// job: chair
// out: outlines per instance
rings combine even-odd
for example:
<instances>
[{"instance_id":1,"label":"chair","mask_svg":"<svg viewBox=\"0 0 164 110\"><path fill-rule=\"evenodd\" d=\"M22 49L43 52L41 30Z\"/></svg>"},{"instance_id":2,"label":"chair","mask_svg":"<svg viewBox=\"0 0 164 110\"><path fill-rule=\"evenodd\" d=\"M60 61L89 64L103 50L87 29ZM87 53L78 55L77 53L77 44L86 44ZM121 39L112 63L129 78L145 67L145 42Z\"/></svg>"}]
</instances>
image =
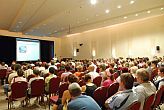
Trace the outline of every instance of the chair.
<instances>
[{"instance_id":1,"label":"chair","mask_svg":"<svg viewBox=\"0 0 164 110\"><path fill-rule=\"evenodd\" d=\"M19 98L25 98L27 94L28 84L29 83L25 82L21 81L23 82L16 82L11 85L11 94L8 98L8 109L11 109L11 105L13 101L15 101Z\"/></svg>"},{"instance_id":2,"label":"chair","mask_svg":"<svg viewBox=\"0 0 164 110\"><path fill-rule=\"evenodd\" d=\"M59 87L58 95L56 96L51 96L50 99L50 103L56 103L59 98L62 98L63 93L65 90L69 90L68 89L69 84L65 82L66 83L61 84Z\"/></svg>"},{"instance_id":3,"label":"chair","mask_svg":"<svg viewBox=\"0 0 164 110\"><path fill-rule=\"evenodd\" d=\"M50 99L51 95L56 95L56 94L59 89L60 82L60 78L58 77L54 78L51 78L49 82L49 91L48 92L49 96L48 100L49 104L49 110L50 108Z\"/></svg>"},{"instance_id":4,"label":"chair","mask_svg":"<svg viewBox=\"0 0 164 110\"><path fill-rule=\"evenodd\" d=\"M7 69L0 69L0 76L2 86L4 83L4 79L6 78L7 74Z\"/></svg>"},{"instance_id":5,"label":"chair","mask_svg":"<svg viewBox=\"0 0 164 110\"><path fill-rule=\"evenodd\" d=\"M119 75L118 74L116 71L113 75L115 80L116 79L117 79Z\"/></svg>"},{"instance_id":6,"label":"chair","mask_svg":"<svg viewBox=\"0 0 164 110\"><path fill-rule=\"evenodd\" d=\"M80 86L81 87L85 85L86 84L84 80L80 80L78 83Z\"/></svg>"},{"instance_id":7,"label":"chair","mask_svg":"<svg viewBox=\"0 0 164 110\"><path fill-rule=\"evenodd\" d=\"M144 105L143 110L151 110L151 108L153 104L155 96L155 94L152 94L152 95L146 98Z\"/></svg>"},{"instance_id":8,"label":"chair","mask_svg":"<svg viewBox=\"0 0 164 110\"><path fill-rule=\"evenodd\" d=\"M39 102L40 101L40 97L42 97L44 93L44 87L45 83L43 79L37 79L31 82L31 92L32 93L28 94L28 99L30 103L30 98L34 98L35 97L39 98Z\"/></svg>"},{"instance_id":9,"label":"chair","mask_svg":"<svg viewBox=\"0 0 164 110\"><path fill-rule=\"evenodd\" d=\"M100 106L101 107L103 108L106 100L107 98L106 97L107 91L107 87L102 87L104 86L100 87L99 87L94 91L93 96L94 99Z\"/></svg>"},{"instance_id":10,"label":"chair","mask_svg":"<svg viewBox=\"0 0 164 110\"><path fill-rule=\"evenodd\" d=\"M127 109L128 110L139 110L141 105L141 102L136 101L132 103Z\"/></svg>"},{"instance_id":11,"label":"chair","mask_svg":"<svg viewBox=\"0 0 164 110\"><path fill-rule=\"evenodd\" d=\"M51 74L48 73L43 75L44 79L46 79L46 77L47 77Z\"/></svg>"},{"instance_id":12,"label":"chair","mask_svg":"<svg viewBox=\"0 0 164 110\"><path fill-rule=\"evenodd\" d=\"M102 81L102 77L101 76L97 76L97 77L93 79L93 83L98 87L100 87Z\"/></svg>"},{"instance_id":13,"label":"chair","mask_svg":"<svg viewBox=\"0 0 164 110\"><path fill-rule=\"evenodd\" d=\"M108 87L107 98L111 97L113 95L117 92L119 87L119 83L114 83L112 84Z\"/></svg>"},{"instance_id":14,"label":"chair","mask_svg":"<svg viewBox=\"0 0 164 110\"><path fill-rule=\"evenodd\" d=\"M34 74L29 75L27 78L28 83L31 78L35 77Z\"/></svg>"},{"instance_id":15,"label":"chair","mask_svg":"<svg viewBox=\"0 0 164 110\"><path fill-rule=\"evenodd\" d=\"M153 108L157 108L160 109L160 107L159 107L162 97L162 95L164 91L164 86L162 86L158 91L157 89L155 100L153 106Z\"/></svg>"}]
</instances>

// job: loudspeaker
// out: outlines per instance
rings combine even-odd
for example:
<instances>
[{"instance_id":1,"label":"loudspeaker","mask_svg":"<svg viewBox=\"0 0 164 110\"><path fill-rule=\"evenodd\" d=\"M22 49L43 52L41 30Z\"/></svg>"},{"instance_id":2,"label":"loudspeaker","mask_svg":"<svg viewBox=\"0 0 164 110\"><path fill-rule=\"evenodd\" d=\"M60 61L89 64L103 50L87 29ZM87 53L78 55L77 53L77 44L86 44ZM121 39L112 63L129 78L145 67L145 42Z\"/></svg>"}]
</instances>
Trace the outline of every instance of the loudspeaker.
<instances>
[{"instance_id":1,"label":"loudspeaker","mask_svg":"<svg viewBox=\"0 0 164 110\"><path fill-rule=\"evenodd\" d=\"M76 49L76 52L79 52L79 49Z\"/></svg>"},{"instance_id":2,"label":"loudspeaker","mask_svg":"<svg viewBox=\"0 0 164 110\"><path fill-rule=\"evenodd\" d=\"M83 46L82 42L80 45L79 43L79 46Z\"/></svg>"},{"instance_id":3,"label":"loudspeaker","mask_svg":"<svg viewBox=\"0 0 164 110\"><path fill-rule=\"evenodd\" d=\"M159 51L160 51L160 46L156 46L156 50Z\"/></svg>"}]
</instances>

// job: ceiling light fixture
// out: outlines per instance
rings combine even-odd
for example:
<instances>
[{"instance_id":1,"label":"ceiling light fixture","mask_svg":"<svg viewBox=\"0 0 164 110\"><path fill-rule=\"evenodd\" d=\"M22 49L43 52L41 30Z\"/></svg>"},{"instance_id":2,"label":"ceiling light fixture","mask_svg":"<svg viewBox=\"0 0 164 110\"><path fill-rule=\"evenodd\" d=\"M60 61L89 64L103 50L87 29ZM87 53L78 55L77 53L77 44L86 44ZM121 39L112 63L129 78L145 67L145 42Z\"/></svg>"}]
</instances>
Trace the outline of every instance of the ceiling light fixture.
<instances>
[{"instance_id":1,"label":"ceiling light fixture","mask_svg":"<svg viewBox=\"0 0 164 110\"><path fill-rule=\"evenodd\" d=\"M106 11L105 9L105 13L109 13L109 12L108 8Z\"/></svg>"},{"instance_id":2,"label":"ceiling light fixture","mask_svg":"<svg viewBox=\"0 0 164 110\"><path fill-rule=\"evenodd\" d=\"M126 15L124 18L125 19L127 19Z\"/></svg>"},{"instance_id":3,"label":"ceiling light fixture","mask_svg":"<svg viewBox=\"0 0 164 110\"><path fill-rule=\"evenodd\" d=\"M123 7L120 5L117 6L118 10L119 9Z\"/></svg>"},{"instance_id":4,"label":"ceiling light fixture","mask_svg":"<svg viewBox=\"0 0 164 110\"><path fill-rule=\"evenodd\" d=\"M159 9L162 10L164 9L164 8Z\"/></svg>"},{"instance_id":5,"label":"ceiling light fixture","mask_svg":"<svg viewBox=\"0 0 164 110\"><path fill-rule=\"evenodd\" d=\"M148 14L152 12L151 11L147 11Z\"/></svg>"},{"instance_id":6,"label":"ceiling light fixture","mask_svg":"<svg viewBox=\"0 0 164 110\"><path fill-rule=\"evenodd\" d=\"M130 4L134 4L136 2L134 1L130 1Z\"/></svg>"},{"instance_id":7,"label":"ceiling light fixture","mask_svg":"<svg viewBox=\"0 0 164 110\"><path fill-rule=\"evenodd\" d=\"M135 14L135 16L138 16L138 14Z\"/></svg>"},{"instance_id":8,"label":"ceiling light fixture","mask_svg":"<svg viewBox=\"0 0 164 110\"><path fill-rule=\"evenodd\" d=\"M90 0L90 2L93 6L94 5L97 3L97 0Z\"/></svg>"}]
</instances>

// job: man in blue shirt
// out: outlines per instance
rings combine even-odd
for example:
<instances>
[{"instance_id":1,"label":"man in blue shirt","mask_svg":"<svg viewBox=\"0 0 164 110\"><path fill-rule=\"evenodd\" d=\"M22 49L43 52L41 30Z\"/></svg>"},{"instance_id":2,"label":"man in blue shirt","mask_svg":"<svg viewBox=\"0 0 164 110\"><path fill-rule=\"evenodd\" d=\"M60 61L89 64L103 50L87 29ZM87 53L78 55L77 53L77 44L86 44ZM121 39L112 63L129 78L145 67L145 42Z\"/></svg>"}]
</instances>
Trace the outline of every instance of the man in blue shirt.
<instances>
[{"instance_id":1,"label":"man in blue shirt","mask_svg":"<svg viewBox=\"0 0 164 110\"><path fill-rule=\"evenodd\" d=\"M68 110L101 110L101 109L98 104L94 101L95 100L90 97L91 96L82 95L81 92L81 88L78 83L71 83L73 84L69 85L69 88L68 88L71 95L71 102L68 103Z\"/></svg>"}]
</instances>

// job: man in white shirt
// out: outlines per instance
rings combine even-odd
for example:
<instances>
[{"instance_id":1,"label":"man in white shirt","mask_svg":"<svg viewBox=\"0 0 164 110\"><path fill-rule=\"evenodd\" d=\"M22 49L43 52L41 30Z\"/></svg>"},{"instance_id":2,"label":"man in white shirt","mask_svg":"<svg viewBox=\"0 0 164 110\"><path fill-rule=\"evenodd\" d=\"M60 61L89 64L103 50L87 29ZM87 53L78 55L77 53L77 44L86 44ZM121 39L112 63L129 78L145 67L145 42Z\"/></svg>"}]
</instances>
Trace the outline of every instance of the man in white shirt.
<instances>
[{"instance_id":1,"label":"man in white shirt","mask_svg":"<svg viewBox=\"0 0 164 110\"><path fill-rule=\"evenodd\" d=\"M149 81L149 73L145 70L147 69L142 68L140 69L138 69L136 73L137 82L140 84L138 86L133 88L133 91L137 93L139 93L139 98L141 102L141 105L140 110L142 110L144 105L145 99L151 95L156 93L156 88L153 83Z\"/></svg>"}]
</instances>

